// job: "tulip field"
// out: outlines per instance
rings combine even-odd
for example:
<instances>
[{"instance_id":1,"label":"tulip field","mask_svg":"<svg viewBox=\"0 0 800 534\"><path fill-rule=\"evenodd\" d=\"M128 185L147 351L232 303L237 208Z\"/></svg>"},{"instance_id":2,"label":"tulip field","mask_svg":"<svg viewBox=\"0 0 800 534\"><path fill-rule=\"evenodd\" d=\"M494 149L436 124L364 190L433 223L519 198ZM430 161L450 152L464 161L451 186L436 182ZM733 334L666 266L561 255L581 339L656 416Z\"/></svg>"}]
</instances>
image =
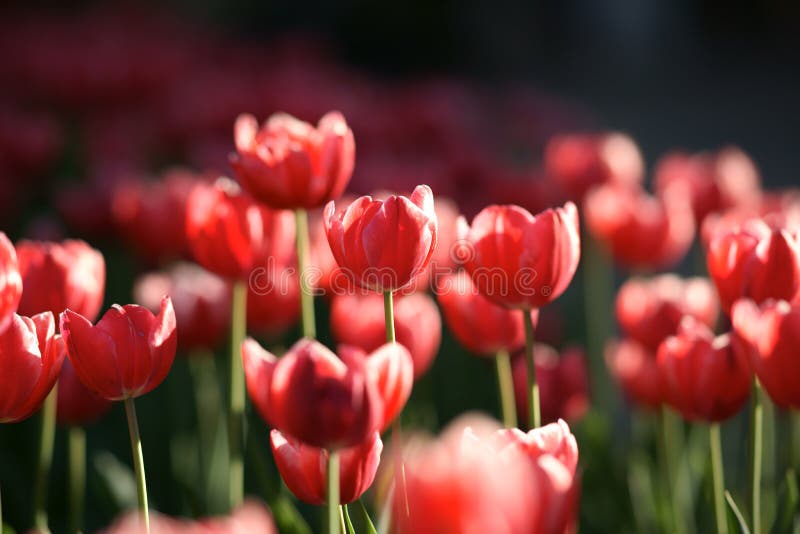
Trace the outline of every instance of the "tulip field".
<instances>
[{"instance_id":1,"label":"tulip field","mask_svg":"<svg viewBox=\"0 0 800 534\"><path fill-rule=\"evenodd\" d=\"M345 63L318 41L302 35L261 42L209 30L163 12L97 5L78 14L17 10L0 21L0 533L563 534L591 533L800 534L800 189L775 188L746 147L731 144L690 151L676 138L672 149L650 161L634 137L593 119L582 106L524 85L490 85L448 77L384 77Z\"/></svg>"}]
</instances>

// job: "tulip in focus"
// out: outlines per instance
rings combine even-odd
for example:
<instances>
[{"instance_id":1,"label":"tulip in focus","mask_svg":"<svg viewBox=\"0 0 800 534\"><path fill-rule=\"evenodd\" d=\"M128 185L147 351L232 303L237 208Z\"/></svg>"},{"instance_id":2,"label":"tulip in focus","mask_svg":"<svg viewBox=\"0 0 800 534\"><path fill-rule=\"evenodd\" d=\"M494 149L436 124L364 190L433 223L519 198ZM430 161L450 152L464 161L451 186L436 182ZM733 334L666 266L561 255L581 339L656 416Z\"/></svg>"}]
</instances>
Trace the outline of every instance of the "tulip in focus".
<instances>
[{"instance_id":1,"label":"tulip in focus","mask_svg":"<svg viewBox=\"0 0 800 534\"><path fill-rule=\"evenodd\" d=\"M0 332L2 332L13 319L15 313L18 307L22 292L22 281L19 270L17 255L14 247L4 233L0 232Z\"/></svg>"}]
</instances>

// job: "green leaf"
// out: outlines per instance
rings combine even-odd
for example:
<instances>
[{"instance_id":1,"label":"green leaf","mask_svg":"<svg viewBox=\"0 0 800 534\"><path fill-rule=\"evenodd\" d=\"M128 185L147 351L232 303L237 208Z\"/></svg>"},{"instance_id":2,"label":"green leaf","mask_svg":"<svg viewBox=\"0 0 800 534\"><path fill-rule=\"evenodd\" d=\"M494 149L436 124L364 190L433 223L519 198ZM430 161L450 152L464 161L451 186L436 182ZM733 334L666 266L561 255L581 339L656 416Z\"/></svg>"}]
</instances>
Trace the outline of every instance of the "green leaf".
<instances>
[{"instance_id":1,"label":"green leaf","mask_svg":"<svg viewBox=\"0 0 800 534\"><path fill-rule=\"evenodd\" d=\"M792 469L788 469L786 473L783 484L781 486L778 497L779 499L775 522L771 531L780 533L787 532L792 532L796 519L797 511L800 504L800 492L798 489L798 484L796 472Z\"/></svg>"},{"instance_id":2,"label":"green leaf","mask_svg":"<svg viewBox=\"0 0 800 534\"><path fill-rule=\"evenodd\" d=\"M137 492L134 474L131 468L119 460L111 453L107 451L100 451L93 458L93 466L100 479L107 494L117 511L135 509L137 505Z\"/></svg>"},{"instance_id":3,"label":"green leaf","mask_svg":"<svg viewBox=\"0 0 800 534\"><path fill-rule=\"evenodd\" d=\"M359 497L358 502L368 534L377 534L377 531L372 521L362 500Z\"/></svg>"},{"instance_id":4,"label":"green leaf","mask_svg":"<svg viewBox=\"0 0 800 534\"><path fill-rule=\"evenodd\" d=\"M349 513L348 505L342 505L345 522L347 528L348 534L355 534L355 530L352 523Z\"/></svg>"},{"instance_id":5,"label":"green leaf","mask_svg":"<svg viewBox=\"0 0 800 534\"><path fill-rule=\"evenodd\" d=\"M12 527L7 524L4 524L0 525L0 533L5 534L16 534L16 533Z\"/></svg>"},{"instance_id":6,"label":"green leaf","mask_svg":"<svg viewBox=\"0 0 800 534\"><path fill-rule=\"evenodd\" d=\"M750 534L750 530L743 516L735 502L729 491L725 490L725 498L728 504L730 509L734 516L739 526L741 534Z\"/></svg>"}]
</instances>

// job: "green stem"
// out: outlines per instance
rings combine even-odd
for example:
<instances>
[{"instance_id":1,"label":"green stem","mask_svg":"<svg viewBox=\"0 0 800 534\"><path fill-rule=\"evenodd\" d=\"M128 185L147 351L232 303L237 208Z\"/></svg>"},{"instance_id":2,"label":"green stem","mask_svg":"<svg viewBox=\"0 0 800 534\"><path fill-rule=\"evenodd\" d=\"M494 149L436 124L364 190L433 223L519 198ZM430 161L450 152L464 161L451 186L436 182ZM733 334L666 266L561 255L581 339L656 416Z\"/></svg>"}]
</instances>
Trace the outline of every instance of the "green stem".
<instances>
[{"instance_id":1,"label":"green stem","mask_svg":"<svg viewBox=\"0 0 800 534\"><path fill-rule=\"evenodd\" d=\"M525 348L528 376L529 424L530 428L537 428L541 426L541 416L540 409L539 388L536 379L536 373L534 355L534 347L535 333L530 310L522 310L526 339L526 344Z\"/></svg>"},{"instance_id":2,"label":"green stem","mask_svg":"<svg viewBox=\"0 0 800 534\"><path fill-rule=\"evenodd\" d=\"M339 451L329 451L329 455L327 465L327 490L326 494L327 508L327 525L329 534L339 534L340 527L339 512L340 503L339 482Z\"/></svg>"},{"instance_id":3,"label":"green stem","mask_svg":"<svg viewBox=\"0 0 800 534\"><path fill-rule=\"evenodd\" d=\"M386 291L384 294L384 313L385 319L386 339L387 343L396 342L393 305L393 295L391 291Z\"/></svg>"},{"instance_id":4,"label":"green stem","mask_svg":"<svg viewBox=\"0 0 800 534\"><path fill-rule=\"evenodd\" d=\"M606 339L610 337L613 326L610 321L610 314L602 312L613 308L613 266L596 241L589 233L585 232L582 238L585 256L582 261L584 292L584 308L587 338L587 360L590 366L591 388L594 405L601 411L612 413L613 390L607 368L604 363L603 352Z\"/></svg>"},{"instance_id":5,"label":"green stem","mask_svg":"<svg viewBox=\"0 0 800 534\"><path fill-rule=\"evenodd\" d=\"M201 494L206 505L209 497L213 453L218 431L220 415L219 411L222 405L218 383L216 378L217 372L213 352L203 349L198 349L189 356L189 368L193 384L197 422L199 477L198 482L201 486Z\"/></svg>"},{"instance_id":6,"label":"green stem","mask_svg":"<svg viewBox=\"0 0 800 534\"><path fill-rule=\"evenodd\" d=\"M244 373L241 352L241 345L246 335L247 288L244 282L237 281L233 288L230 359L230 385L228 411L229 476L229 505L231 509L235 508L243 502L244 488L244 473L242 452L244 435L244 420L245 398Z\"/></svg>"},{"instance_id":7,"label":"green stem","mask_svg":"<svg viewBox=\"0 0 800 534\"><path fill-rule=\"evenodd\" d=\"M138 505L144 522L145 533L149 534L150 530L148 505L146 483L142 446L137 419L135 406L133 398L125 398L124 403L129 430L137 490Z\"/></svg>"},{"instance_id":8,"label":"green stem","mask_svg":"<svg viewBox=\"0 0 800 534\"><path fill-rule=\"evenodd\" d=\"M761 481L762 459L763 435L763 407L761 399L761 389L757 379L754 382L751 409L751 491L752 506L751 508L752 522L752 534L761 534Z\"/></svg>"},{"instance_id":9,"label":"green stem","mask_svg":"<svg viewBox=\"0 0 800 534\"><path fill-rule=\"evenodd\" d=\"M509 353L506 349L502 349L497 352L495 359L502 416L503 423L506 428L517 428L517 418L514 394L513 377Z\"/></svg>"},{"instance_id":10,"label":"green stem","mask_svg":"<svg viewBox=\"0 0 800 534\"><path fill-rule=\"evenodd\" d=\"M725 511L724 482L724 472L721 443L720 423L712 423L709 429L710 451L711 455L713 482L713 489L715 516L718 534L728 534L727 516Z\"/></svg>"},{"instance_id":11,"label":"green stem","mask_svg":"<svg viewBox=\"0 0 800 534\"><path fill-rule=\"evenodd\" d=\"M44 532L48 531L47 497L48 491L48 480L52 462L55 434L57 398L57 383L46 398L41 411L41 420L38 465L36 473L34 503L34 523L37 530Z\"/></svg>"},{"instance_id":12,"label":"green stem","mask_svg":"<svg viewBox=\"0 0 800 534\"><path fill-rule=\"evenodd\" d=\"M667 484L667 494L671 512L674 532L681 533L685 531L677 494L676 496L677 478L677 466L674 459L681 456L676 455L674 436L669 419L670 415L666 407L663 407L659 413L660 438L662 453L662 475Z\"/></svg>"},{"instance_id":13,"label":"green stem","mask_svg":"<svg viewBox=\"0 0 800 534\"><path fill-rule=\"evenodd\" d=\"M69 483L70 492L69 496L70 512L69 510L71 533L82 532L84 509L86 470L86 437L84 429L79 426L71 426L68 430Z\"/></svg>"},{"instance_id":14,"label":"green stem","mask_svg":"<svg viewBox=\"0 0 800 534\"><path fill-rule=\"evenodd\" d=\"M315 317L313 291L309 284L306 275L306 269L309 262L309 241L308 218L306 211L298 208L295 212L296 240L297 256L301 297L302 321L302 329L304 337L312 339L316 337Z\"/></svg>"}]
</instances>

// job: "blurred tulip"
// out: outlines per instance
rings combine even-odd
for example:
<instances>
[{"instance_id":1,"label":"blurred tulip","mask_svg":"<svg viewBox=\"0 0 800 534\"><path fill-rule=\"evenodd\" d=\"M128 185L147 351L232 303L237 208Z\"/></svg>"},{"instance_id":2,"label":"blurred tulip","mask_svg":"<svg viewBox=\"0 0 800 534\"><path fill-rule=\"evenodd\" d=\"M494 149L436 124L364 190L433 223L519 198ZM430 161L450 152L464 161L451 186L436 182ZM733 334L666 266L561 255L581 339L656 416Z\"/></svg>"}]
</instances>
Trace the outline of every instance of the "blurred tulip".
<instances>
[{"instance_id":1,"label":"blurred tulip","mask_svg":"<svg viewBox=\"0 0 800 534\"><path fill-rule=\"evenodd\" d=\"M525 334L522 316L517 312L498 305L482 296L474 285L470 276L463 271L440 278L437 290L437 298L442 309L446 323L450 331L459 343L477 355L493 357L500 350L515 351L525 345ZM530 311L534 326L538 321L538 308Z\"/></svg>"},{"instance_id":2,"label":"blurred tulip","mask_svg":"<svg viewBox=\"0 0 800 534\"><path fill-rule=\"evenodd\" d=\"M309 280L317 291L329 298L337 294L350 293L356 291L357 287L338 265L334 257L329 244L321 210L316 210L309 213L309 233L310 243L309 266L307 270L310 274ZM353 202L351 198L346 195L340 201L344 203Z\"/></svg>"},{"instance_id":3,"label":"blurred tulip","mask_svg":"<svg viewBox=\"0 0 800 534\"><path fill-rule=\"evenodd\" d=\"M248 285L247 306L247 330L272 338L282 334L295 325L300 318L301 310L300 291L298 277L295 270L290 272L291 267L282 271L281 275L277 281L263 280L265 285L261 285L262 280L257 276L252 276Z\"/></svg>"},{"instance_id":4,"label":"blurred tulip","mask_svg":"<svg viewBox=\"0 0 800 534\"><path fill-rule=\"evenodd\" d=\"M144 395L159 385L166 377L173 363L177 342L175 314L170 297L164 297L157 317L146 308L133 304L112 306L94 326L91 321L69 309L61 314L60 324L70 360L80 381L91 390L107 400L126 400Z\"/></svg>"},{"instance_id":5,"label":"blurred tulip","mask_svg":"<svg viewBox=\"0 0 800 534\"><path fill-rule=\"evenodd\" d=\"M23 290L17 255L14 247L3 232L0 232L0 334L5 329L12 320L15 313L18 307Z\"/></svg>"},{"instance_id":6,"label":"blurred tulip","mask_svg":"<svg viewBox=\"0 0 800 534\"><path fill-rule=\"evenodd\" d=\"M588 410L590 401L589 396L589 379L586 359L584 351L577 347L567 348L561 355L551 346L536 343L534 351L537 381L539 386L542 423L551 423L561 419L573 422L579 421ZM524 356L520 355L512 360L516 407L519 420L528 421L528 397L527 366Z\"/></svg>"},{"instance_id":7,"label":"blurred tulip","mask_svg":"<svg viewBox=\"0 0 800 534\"><path fill-rule=\"evenodd\" d=\"M696 277L683 279L673 274L665 274L649 278L634 277L627 280L619 289L616 299L616 316L620 326L627 335L655 352L660 344L667 337L676 333L683 316L690 315L710 328L714 328L719 314L719 306L714 286L708 279Z\"/></svg>"},{"instance_id":8,"label":"blurred tulip","mask_svg":"<svg viewBox=\"0 0 800 534\"><path fill-rule=\"evenodd\" d=\"M77 240L68 240L61 243L24 241L19 242L16 246L23 286L23 292L19 305L20 313L32 314L50 310L55 316L68 309L85 316L90 320L95 320L103 303L106 276L104 259L101 253L84 242Z\"/></svg>"},{"instance_id":9,"label":"blurred tulip","mask_svg":"<svg viewBox=\"0 0 800 534\"><path fill-rule=\"evenodd\" d=\"M578 214L574 203L568 202L564 207L547 210L534 216L518 206L490 206L481 211L474 219L471 228L461 219L459 255L481 294L497 304L512 308L528 309L541 307L553 301L565 291L577 268L580 256L580 243Z\"/></svg>"},{"instance_id":10,"label":"blurred tulip","mask_svg":"<svg viewBox=\"0 0 800 534\"><path fill-rule=\"evenodd\" d=\"M102 416L109 412L112 406L111 401L103 398L87 388L80 381L69 359L65 359L58 379L57 402L57 412L56 419L58 424L70 426L83 426L99 420ZM66 353L66 345L59 339L63 358Z\"/></svg>"},{"instance_id":11,"label":"blurred tulip","mask_svg":"<svg viewBox=\"0 0 800 534\"><path fill-rule=\"evenodd\" d=\"M186 234L195 259L201 266L220 276L238 280L248 280L255 268L267 269L269 276L273 275L276 267L281 267L289 263L294 253L294 221L291 212L269 210L241 191L237 184L222 177L212 185L198 185L192 190L187 203Z\"/></svg>"},{"instance_id":12,"label":"blurred tulip","mask_svg":"<svg viewBox=\"0 0 800 534\"><path fill-rule=\"evenodd\" d=\"M752 300L740 300L735 303L732 310L733 331L747 343L753 368L761 384L776 404L787 409L800 409L800 361L797 356L800 343L800 305L781 301L768 300L759 307Z\"/></svg>"},{"instance_id":13,"label":"blurred tulip","mask_svg":"<svg viewBox=\"0 0 800 534\"><path fill-rule=\"evenodd\" d=\"M301 501L314 505L323 505L326 500L326 468L328 460L328 451L310 446L276 430L271 430L270 437L273 454L279 473L289 489ZM339 477L340 497L340 504L347 504L356 500L372 485L380 460L383 444L376 431L362 443L339 451L340 471Z\"/></svg>"},{"instance_id":14,"label":"blurred tulip","mask_svg":"<svg viewBox=\"0 0 800 534\"><path fill-rule=\"evenodd\" d=\"M326 232L334 258L347 276L359 286L381 292L398 290L408 285L428 267L437 243L437 221L432 190L427 186L421 185L416 188L410 197L390 195L385 201L374 200L369 196L360 197L343 211L336 212L334 202L325 206L324 221Z\"/></svg>"},{"instance_id":15,"label":"blurred tulip","mask_svg":"<svg viewBox=\"0 0 800 534\"><path fill-rule=\"evenodd\" d=\"M428 268L418 276L416 281L417 289L421 291L427 289L435 290L440 278L455 272L458 266L457 257L458 221L460 216L456 203L448 198L436 197L434 205L437 221L437 242Z\"/></svg>"},{"instance_id":16,"label":"blurred tulip","mask_svg":"<svg viewBox=\"0 0 800 534\"><path fill-rule=\"evenodd\" d=\"M659 408L664 400L663 384L655 353L634 340L629 339L625 340L610 340L605 347L605 361L610 373L618 382L626 396L637 405L652 409Z\"/></svg>"},{"instance_id":17,"label":"blurred tulip","mask_svg":"<svg viewBox=\"0 0 800 534\"><path fill-rule=\"evenodd\" d=\"M263 349L251 338L242 343L242 353L247 389L252 402L265 422L284 433L292 436L311 446L328 449L352 446L362 442L380 428L382 408L375 385L368 372L363 358L350 358L346 364L326 347L315 341L303 339L294 344L290 350L279 359Z\"/></svg>"},{"instance_id":18,"label":"blurred tulip","mask_svg":"<svg viewBox=\"0 0 800 534\"><path fill-rule=\"evenodd\" d=\"M584 202L584 211L588 228L594 237L604 244L616 261L628 268L656 269L670 266L680 261L688 252L695 235L694 219L690 208L683 198L673 194L663 198L652 197L643 190L629 187L606 185L592 189L586 196Z\"/></svg>"},{"instance_id":19,"label":"blurred tulip","mask_svg":"<svg viewBox=\"0 0 800 534\"><path fill-rule=\"evenodd\" d=\"M164 294L169 296L174 308L180 348L189 351L196 349L212 349L218 346L228 332L230 320L231 302L231 288L228 282L196 265L188 263L176 263L168 271L151 273L141 276L134 284L133 292L135 301L155 313L160 309Z\"/></svg>"},{"instance_id":20,"label":"blurred tulip","mask_svg":"<svg viewBox=\"0 0 800 534\"><path fill-rule=\"evenodd\" d=\"M603 184L617 184L625 186L635 186L642 182L644 175L644 161L638 147L630 137L624 134L613 132L595 134L570 134L552 137L547 144L544 154L544 165L546 173L554 178L567 192L573 201L581 201L591 187Z\"/></svg>"},{"instance_id":21,"label":"blurred tulip","mask_svg":"<svg viewBox=\"0 0 800 534\"><path fill-rule=\"evenodd\" d=\"M740 411L748 398L752 384L752 373L748 359L748 353L735 333L715 337L709 327L687 316L681 323L677 334L665 339L658 349L657 358L664 389L665 401L681 414L685 420L694 421L718 422L727 419Z\"/></svg>"},{"instance_id":22,"label":"blurred tulip","mask_svg":"<svg viewBox=\"0 0 800 534\"><path fill-rule=\"evenodd\" d=\"M38 410L53 387L59 375L65 355L64 351L59 349L59 339L55 332L55 322L52 313L47 311L29 318L14 314L6 328L0 334L0 367L3 371L0 377L0 423L16 422L27 418Z\"/></svg>"},{"instance_id":23,"label":"blurred tulip","mask_svg":"<svg viewBox=\"0 0 800 534\"><path fill-rule=\"evenodd\" d=\"M422 376L431 366L440 346L442 332L441 317L433 299L426 294L416 293L394 299L394 316L396 340L410 352L413 362L414 376L415 380ZM337 343L355 346L367 352L374 351L386 343L386 328L384 318L384 302L382 296L376 293L335 296L331 304L330 319L332 333Z\"/></svg>"},{"instance_id":24,"label":"blurred tulip","mask_svg":"<svg viewBox=\"0 0 800 534\"><path fill-rule=\"evenodd\" d=\"M241 115L236 119L234 135L237 153L231 157L231 163L242 186L261 202L278 209L316 208L342 195L352 175L355 157L355 145L353 134L342 115L337 112L330 112L321 118L316 128L287 114L274 114L260 129L255 118L248 114Z\"/></svg>"},{"instance_id":25,"label":"blurred tulip","mask_svg":"<svg viewBox=\"0 0 800 534\"><path fill-rule=\"evenodd\" d=\"M797 235L781 227L771 228L763 221L758 219L751 219L716 236L710 243L707 250L707 264L709 273L717 288L723 310L729 314L734 302L740 298L751 298L759 304L769 299L784 299L790 301L800 297L800 242Z\"/></svg>"}]
</instances>

